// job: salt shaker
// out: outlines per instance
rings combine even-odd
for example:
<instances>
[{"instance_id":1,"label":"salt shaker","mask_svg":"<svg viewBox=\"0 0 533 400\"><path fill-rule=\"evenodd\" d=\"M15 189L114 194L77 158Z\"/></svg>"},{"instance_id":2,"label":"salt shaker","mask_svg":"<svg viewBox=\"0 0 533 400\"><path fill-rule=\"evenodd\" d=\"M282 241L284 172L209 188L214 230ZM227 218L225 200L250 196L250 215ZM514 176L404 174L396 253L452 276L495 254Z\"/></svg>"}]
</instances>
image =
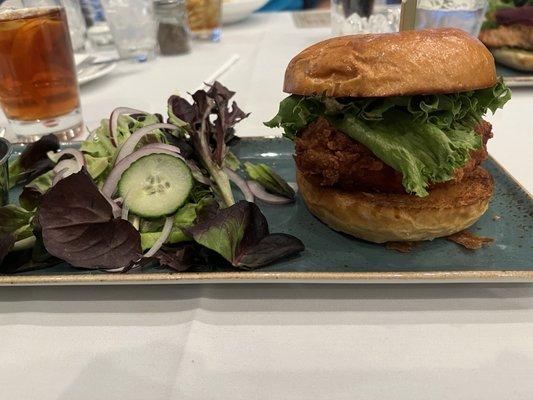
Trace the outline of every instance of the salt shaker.
<instances>
[{"instance_id":1,"label":"salt shaker","mask_svg":"<svg viewBox=\"0 0 533 400\"><path fill-rule=\"evenodd\" d=\"M154 0L154 11L157 24L157 38L161 55L174 55L186 53L190 51L190 45L189 30L187 20L186 4L185 0Z\"/></svg>"}]
</instances>

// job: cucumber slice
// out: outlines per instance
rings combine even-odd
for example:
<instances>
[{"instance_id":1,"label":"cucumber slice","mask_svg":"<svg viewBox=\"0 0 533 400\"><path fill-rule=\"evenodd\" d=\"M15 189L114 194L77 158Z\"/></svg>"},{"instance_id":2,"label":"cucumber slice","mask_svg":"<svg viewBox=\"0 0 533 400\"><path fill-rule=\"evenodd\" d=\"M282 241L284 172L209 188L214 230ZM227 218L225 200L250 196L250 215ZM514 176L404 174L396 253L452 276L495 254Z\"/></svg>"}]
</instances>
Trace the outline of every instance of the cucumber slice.
<instances>
[{"instance_id":1,"label":"cucumber slice","mask_svg":"<svg viewBox=\"0 0 533 400\"><path fill-rule=\"evenodd\" d=\"M140 158L124 171L118 184L118 191L126 206L135 214L142 217L151 218L160 217L173 214L185 203L193 186L193 178L189 167L179 158L167 154L155 153Z\"/></svg>"}]
</instances>

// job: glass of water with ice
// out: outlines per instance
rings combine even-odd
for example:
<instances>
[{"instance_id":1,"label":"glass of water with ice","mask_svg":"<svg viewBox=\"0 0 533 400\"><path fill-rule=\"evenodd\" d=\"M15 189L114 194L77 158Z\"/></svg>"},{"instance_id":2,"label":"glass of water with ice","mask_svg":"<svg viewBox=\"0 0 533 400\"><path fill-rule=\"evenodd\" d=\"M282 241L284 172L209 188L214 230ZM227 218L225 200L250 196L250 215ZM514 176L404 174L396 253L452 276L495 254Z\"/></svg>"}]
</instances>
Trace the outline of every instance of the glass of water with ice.
<instances>
[{"instance_id":1,"label":"glass of water with ice","mask_svg":"<svg viewBox=\"0 0 533 400\"><path fill-rule=\"evenodd\" d=\"M153 0L101 0L105 15L115 42L120 57L127 58L136 58L140 60L148 60L155 57L156 37L155 39L156 27L153 8Z\"/></svg>"},{"instance_id":2,"label":"glass of water with ice","mask_svg":"<svg viewBox=\"0 0 533 400\"><path fill-rule=\"evenodd\" d=\"M416 23L416 28L419 29L445 27L452 27L461 29L473 36L478 36L484 17L487 5L487 0L418 0L417 6Z\"/></svg>"},{"instance_id":3,"label":"glass of water with ice","mask_svg":"<svg viewBox=\"0 0 533 400\"><path fill-rule=\"evenodd\" d=\"M331 17L332 31L334 35L343 35L365 33L381 33L394 32L398 31L400 12L400 8L399 4L389 4L392 3L398 3L401 1L389 0L387 2L384 0L331 0Z\"/></svg>"}]
</instances>

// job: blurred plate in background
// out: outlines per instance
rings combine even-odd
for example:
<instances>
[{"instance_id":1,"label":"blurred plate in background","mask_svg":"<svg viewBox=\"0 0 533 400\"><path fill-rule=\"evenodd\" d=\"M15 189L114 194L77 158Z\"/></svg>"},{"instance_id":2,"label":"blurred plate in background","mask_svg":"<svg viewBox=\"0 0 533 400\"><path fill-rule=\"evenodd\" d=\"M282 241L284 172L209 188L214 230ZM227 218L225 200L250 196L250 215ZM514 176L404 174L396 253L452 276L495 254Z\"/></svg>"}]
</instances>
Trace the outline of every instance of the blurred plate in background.
<instances>
[{"instance_id":1,"label":"blurred plate in background","mask_svg":"<svg viewBox=\"0 0 533 400\"><path fill-rule=\"evenodd\" d=\"M84 84L104 76L108 74L113 70L114 70L117 64L114 62L108 62L91 65L95 58L95 57L87 54L77 53L74 56L77 72L78 83L80 86Z\"/></svg>"},{"instance_id":2,"label":"blurred plate in background","mask_svg":"<svg viewBox=\"0 0 533 400\"><path fill-rule=\"evenodd\" d=\"M516 87L533 86L533 73L529 73L524 71L520 71L505 67L499 64L496 64L496 70L498 76L502 76L509 87Z\"/></svg>"},{"instance_id":3,"label":"blurred plate in background","mask_svg":"<svg viewBox=\"0 0 533 400\"><path fill-rule=\"evenodd\" d=\"M83 70L78 73L78 85L82 85L89 82L99 78L108 74L113 70L114 70L117 65L116 63L111 63L107 64L103 64L92 66Z\"/></svg>"},{"instance_id":4,"label":"blurred plate in background","mask_svg":"<svg viewBox=\"0 0 533 400\"><path fill-rule=\"evenodd\" d=\"M238 22L243 20L247 18L255 11L259 9L265 5L269 0L223 0L222 20L223 24L230 24Z\"/></svg>"}]
</instances>

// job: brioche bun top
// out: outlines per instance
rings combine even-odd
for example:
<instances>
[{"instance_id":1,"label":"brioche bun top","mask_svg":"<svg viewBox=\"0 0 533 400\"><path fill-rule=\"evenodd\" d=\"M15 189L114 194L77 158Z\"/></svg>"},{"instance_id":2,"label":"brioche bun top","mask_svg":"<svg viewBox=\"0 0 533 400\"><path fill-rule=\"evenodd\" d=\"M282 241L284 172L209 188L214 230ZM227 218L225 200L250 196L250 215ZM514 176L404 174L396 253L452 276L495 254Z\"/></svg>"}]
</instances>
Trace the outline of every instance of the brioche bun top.
<instances>
[{"instance_id":1,"label":"brioche bun top","mask_svg":"<svg viewBox=\"0 0 533 400\"><path fill-rule=\"evenodd\" d=\"M382 34L368 34L337 37L314 44L301 52L290 61L285 74L284 91L291 94L308 95L322 94L331 97L380 97L461 92L494 86L497 80L493 56L479 40L458 29L445 28Z\"/></svg>"}]
</instances>

